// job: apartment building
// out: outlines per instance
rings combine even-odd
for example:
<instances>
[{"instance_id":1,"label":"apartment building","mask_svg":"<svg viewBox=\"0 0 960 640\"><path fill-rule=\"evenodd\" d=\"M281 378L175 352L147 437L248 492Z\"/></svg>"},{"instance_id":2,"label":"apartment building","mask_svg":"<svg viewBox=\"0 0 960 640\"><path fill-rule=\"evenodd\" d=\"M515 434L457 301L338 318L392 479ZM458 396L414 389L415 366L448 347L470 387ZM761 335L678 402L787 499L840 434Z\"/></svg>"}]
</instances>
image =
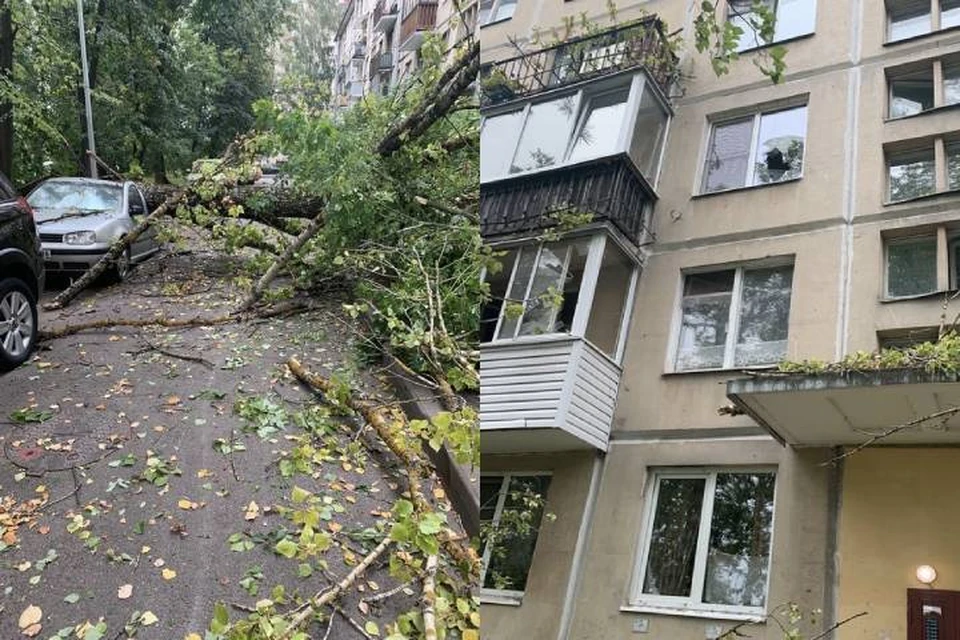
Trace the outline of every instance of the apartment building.
<instances>
[{"instance_id":1,"label":"apartment building","mask_svg":"<svg viewBox=\"0 0 960 640\"><path fill-rule=\"evenodd\" d=\"M400 83L416 74L421 64L419 51L426 34L436 32L448 48L453 48L470 32L475 29L478 8L475 0L348 0L335 36L334 53L336 72L332 84L332 94L337 105L350 106L368 94L385 95Z\"/></svg>"},{"instance_id":2,"label":"apartment building","mask_svg":"<svg viewBox=\"0 0 960 640\"><path fill-rule=\"evenodd\" d=\"M485 274L495 298L483 312L481 356L481 520L498 523L519 512L525 490L546 497L530 528L484 549L483 638L708 640L741 623L753 638L783 638L783 629L769 618L791 604L819 616L801 626L808 638L864 611L825 637L923 640L960 637L960 545L952 499L960 480L960 421L954 413L897 431L892 428L960 405L958 376L917 371L771 376L779 361L836 360L855 351L928 340L957 316L960 275L960 1L951 0L763 0L778 16L772 43L759 42L751 30L740 39L741 57L719 78L693 45L694 0L654 0L618 5L615 20L601 0L493 0L479 5L482 54L481 222L485 241L501 249L503 268ZM774 86L754 65L770 43L787 48L785 81ZM728 0L727 20L740 21L753 2ZM566 28L582 14L597 28L580 37ZM675 69L663 36L681 29ZM874 447L852 450L888 430Z\"/></svg>"}]
</instances>

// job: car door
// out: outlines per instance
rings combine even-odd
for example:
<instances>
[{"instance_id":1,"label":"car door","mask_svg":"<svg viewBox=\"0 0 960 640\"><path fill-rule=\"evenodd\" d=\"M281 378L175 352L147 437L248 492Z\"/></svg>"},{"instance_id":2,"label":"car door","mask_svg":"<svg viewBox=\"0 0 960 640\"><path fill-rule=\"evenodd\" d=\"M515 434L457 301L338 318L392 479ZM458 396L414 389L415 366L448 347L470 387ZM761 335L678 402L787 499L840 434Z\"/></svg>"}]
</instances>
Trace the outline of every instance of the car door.
<instances>
[{"instance_id":1,"label":"car door","mask_svg":"<svg viewBox=\"0 0 960 640\"><path fill-rule=\"evenodd\" d=\"M139 189L133 184L127 184L126 194L127 210L134 226L137 226L147 214L145 199ZM131 260L136 261L142 260L157 248L156 231L151 225L131 244Z\"/></svg>"}]
</instances>

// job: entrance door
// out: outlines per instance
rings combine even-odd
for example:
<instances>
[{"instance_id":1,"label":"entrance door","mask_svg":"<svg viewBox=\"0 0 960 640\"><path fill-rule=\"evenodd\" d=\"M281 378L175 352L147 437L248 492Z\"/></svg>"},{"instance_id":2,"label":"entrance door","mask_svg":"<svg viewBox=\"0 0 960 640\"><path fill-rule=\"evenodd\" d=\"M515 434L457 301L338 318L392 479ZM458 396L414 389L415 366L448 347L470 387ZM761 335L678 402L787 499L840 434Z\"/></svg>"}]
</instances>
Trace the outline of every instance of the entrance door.
<instances>
[{"instance_id":1,"label":"entrance door","mask_svg":"<svg viewBox=\"0 0 960 640\"><path fill-rule=\"evenodd\" d=\"M908 633L907 640L960 640L960 592L928 589L908 589L907 629Z\"/></svg>"}]
</instances>

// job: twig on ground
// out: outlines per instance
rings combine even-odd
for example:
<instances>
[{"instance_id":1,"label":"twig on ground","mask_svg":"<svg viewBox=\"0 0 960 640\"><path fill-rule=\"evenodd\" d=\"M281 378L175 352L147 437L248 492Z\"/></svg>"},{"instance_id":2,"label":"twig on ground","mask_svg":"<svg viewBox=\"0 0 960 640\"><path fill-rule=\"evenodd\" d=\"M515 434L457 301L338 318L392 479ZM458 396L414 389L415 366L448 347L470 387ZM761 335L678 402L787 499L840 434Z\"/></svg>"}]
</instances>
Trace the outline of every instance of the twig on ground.
<instances>
[{"instance_id":1,"label":"twig on ground","mask_svg":"<svg viewBox=\"0 0 960 640\"><path fill-rule=\"evenodd\" d=\"M388 536L379 543L377 547L372 551L345 577L331 589L316 594L301 607L297 611L286 630L277 640L288 640L301 625L319 610L334 601L348 588L390 547L393 542Z\"/></svg>"},{"instance_id":2,"label":"twig on ground","mask_svg":"<svg viewBox=\"0 0 960 640\"><path fill-rule=\"evenodd\" d=\"M361 625L347 614L339 607L334 607L334 611L339 614L351 624L355 629L359 633L367 640L372 640L372 638Z\"/></svg>"},{"instance_id":3,"label":"twig on ground","mask_svg":"<svg viewBox=\"0 0 960 640\"><path fill-rule=\"evenodd\" d=\"M431 554L427 559L425 567L425 575L423 583L423 592L422 596L423 604L423 613L424 635L425 640L437 640L437 633L435 613L434 607L436 599L436 587L435 582L438 562L438 558L436 554Z\"/></svg>"}]
</instances>

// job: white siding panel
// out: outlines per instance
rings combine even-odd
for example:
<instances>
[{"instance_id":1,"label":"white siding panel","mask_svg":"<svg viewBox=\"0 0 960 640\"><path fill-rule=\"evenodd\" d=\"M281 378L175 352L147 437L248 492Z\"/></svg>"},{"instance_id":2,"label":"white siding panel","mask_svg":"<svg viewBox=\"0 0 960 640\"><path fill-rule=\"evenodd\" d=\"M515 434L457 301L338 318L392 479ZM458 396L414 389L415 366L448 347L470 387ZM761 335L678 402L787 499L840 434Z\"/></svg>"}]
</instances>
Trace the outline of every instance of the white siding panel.
<instances>
[{"instance_id":1,"label":"white siding panel","mask_svg":"<svg viewBox=\"0 0 960 640\"><path fill-rule=\"evenodd\" d=\"M481 429L559 428L572 434L588 445L606 451L620 378L620 368L584 340L577 338L563 338L558 340L520 343L502 343L483 345L481 352L481 384L480 407Z\"/></svg>"}]
</instances>

